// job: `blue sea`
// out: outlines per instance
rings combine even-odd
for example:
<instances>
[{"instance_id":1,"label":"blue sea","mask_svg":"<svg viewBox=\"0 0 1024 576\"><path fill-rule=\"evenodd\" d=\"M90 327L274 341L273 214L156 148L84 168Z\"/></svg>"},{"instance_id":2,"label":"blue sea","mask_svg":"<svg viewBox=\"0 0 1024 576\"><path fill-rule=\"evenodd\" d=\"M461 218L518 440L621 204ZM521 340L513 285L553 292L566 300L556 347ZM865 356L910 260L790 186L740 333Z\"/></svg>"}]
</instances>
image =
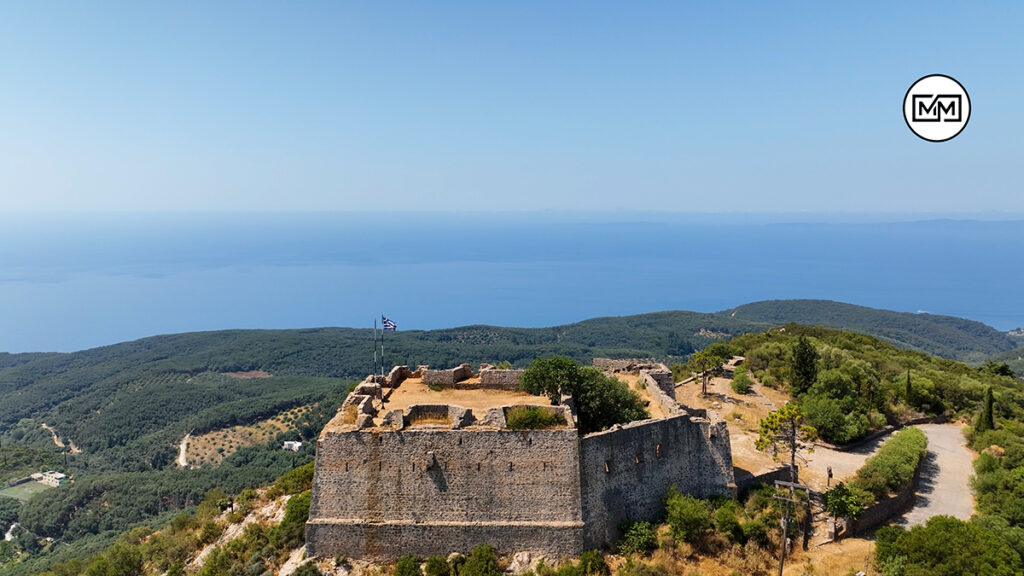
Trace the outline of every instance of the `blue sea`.
<instances>
[{"instance_id":1,"label":"blue sea","mask_svg":"<svg viewBox=\"0 0 1024 576\"><path fill-rule=\"evenodd\" d=\"M821 298L901 311L954 315L979 320L1005 331L1024 324L1024 221L902 220L815 221L753 215L397 213L273 214L264 213L3 215L0 219L0 351L73 351L157 334L235 328L369 327L382 312L404 329L426 329L473 324L548 326L596 317L676 309L712 312L763 299Z\"/></svg>"}]
</instances>

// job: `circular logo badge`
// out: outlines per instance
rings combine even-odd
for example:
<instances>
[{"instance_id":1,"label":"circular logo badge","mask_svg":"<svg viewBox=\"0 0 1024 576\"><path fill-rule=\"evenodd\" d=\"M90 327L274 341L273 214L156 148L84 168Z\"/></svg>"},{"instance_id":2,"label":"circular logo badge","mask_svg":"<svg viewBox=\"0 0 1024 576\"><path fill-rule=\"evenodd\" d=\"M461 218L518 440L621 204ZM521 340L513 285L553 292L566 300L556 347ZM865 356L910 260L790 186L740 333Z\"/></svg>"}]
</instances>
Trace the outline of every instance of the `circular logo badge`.
<instances>
[{"instance_id":1,"label":"circular logo badge","mask_svg":"<svg viewBox=\"0 0 1024 576\"><path fill-rule=\"evenodd\" d=\"M909 89L904 97L903 111L907 126L920 138L932 142L944 142L957 136L967 125L971 110L970 99L964 87L952 77L940 74L934 74L920 78Z\"/></svg>"}]
</instances>

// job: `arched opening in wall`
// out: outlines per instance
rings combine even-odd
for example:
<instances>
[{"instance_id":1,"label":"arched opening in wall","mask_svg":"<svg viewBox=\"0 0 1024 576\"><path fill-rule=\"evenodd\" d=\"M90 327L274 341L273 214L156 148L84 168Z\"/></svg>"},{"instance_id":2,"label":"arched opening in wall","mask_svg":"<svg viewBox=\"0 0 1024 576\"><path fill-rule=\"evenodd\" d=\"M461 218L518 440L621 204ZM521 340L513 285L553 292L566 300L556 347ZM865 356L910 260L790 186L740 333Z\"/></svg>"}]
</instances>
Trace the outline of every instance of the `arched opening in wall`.
<instances>
[{"instance_id":1,"label":"arched opening in wall","mask_svg":"<svg viewBox=\"0 0 1024 576\"><path fill-rule=\"evenodd\" d=\"M513 469L513 463L511 462L509 462L508 467L509 472L511 472Z\"/></svg>"},{"instance_id":2,"label":"arched opening in wall","mask_svg":"<svg viewBox=\"0 0 1024 576\"><path fill-rule=\"evenodd\" d=\"M348 472L349 470L349 463L347 462L346 461L344 466L345 468L345 472Z\"/></svg>"},{"instance_id":3,"label":"arched opening in wall","mask_svg":"<svg viewBox=\"0 0 1024 576\"><path fill-rule=\"evenodd\" d=\"M481 463L478 462L477 467L477 468L478 473L481 469Z\"/></svg>"},{"instance_id":4,"label":"arched opening in wall","mask_svg":"<svg viewBox=\"0 0 1024 576\"><path fill-rule=\"evenodd\" d=\"M662 456L662 451L661 444L657 444L656 447L656 458L661 458Z\"/></svg>"},{"instance_id":5,"label":"arched opening in wall","mask_svg":"<svg viewBox=\"0 0 1024 576\"><path fill-rule=\"evenodd\" d=\"M636 453L635 456L635 464L639 464L643 462L643 458L642 453Z\"/></svg>"},{"instance_id":6,"label":"arched opening in wall","mask_svg":"<svg viewBox=\"0 0 1024 576\"><path fill-rule=\"evenodd\" d=\"M605 472L610 474L611 470L611 464L610 460L606 460L604 464Z\"/></svg>"}]
</instances>

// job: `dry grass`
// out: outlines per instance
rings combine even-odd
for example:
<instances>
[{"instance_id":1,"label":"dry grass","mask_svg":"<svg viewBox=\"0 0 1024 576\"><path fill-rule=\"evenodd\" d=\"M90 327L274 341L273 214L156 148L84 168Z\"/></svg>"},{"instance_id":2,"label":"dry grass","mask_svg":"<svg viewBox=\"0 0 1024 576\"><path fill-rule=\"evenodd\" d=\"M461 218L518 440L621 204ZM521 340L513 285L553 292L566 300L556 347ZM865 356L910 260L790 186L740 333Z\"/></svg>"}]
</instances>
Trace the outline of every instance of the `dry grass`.
<instances>
[{"instance_id":1,"label":"dry grass","mask_svg":"<svg viewBox=\"0 0 1024 576\"><path fill-rule=\"evenodd\" d=\"M283 412L271 418L245 426L237 426L213 431L190 438L187 450L187 459L190 466L199 466L218 463L240 448L266 442L279 433L287 430L291 427L287 420L298 418L313 406L302 406Z\"/></svg>"},{"instance_id":2,"label":"dry grass","mask_svg":"<svg viewBox=\"0 0 1024 576\"><path fill-rule=\"evenodd\" d=\"M451 420L447 417L423 415L421 416L414 416L409 419L409 426L435 425L440 425L451 426Z\"/></svg>"}]
</instances>

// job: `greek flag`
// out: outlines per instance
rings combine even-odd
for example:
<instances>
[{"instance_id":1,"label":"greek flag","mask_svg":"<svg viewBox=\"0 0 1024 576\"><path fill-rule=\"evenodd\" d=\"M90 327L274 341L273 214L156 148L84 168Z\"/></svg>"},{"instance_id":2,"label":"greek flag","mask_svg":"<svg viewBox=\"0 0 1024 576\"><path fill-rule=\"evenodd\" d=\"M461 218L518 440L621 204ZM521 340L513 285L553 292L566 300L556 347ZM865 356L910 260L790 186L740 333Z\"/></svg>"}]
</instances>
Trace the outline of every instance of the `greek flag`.
<instances>
[{"instance_id":1,"label":"greek flag","mask_svg":"<svg viewBox=\"0 0 1024 576\"><path fill-rule=\"evenodd\" d=\"M382 315L383 330L388 331L397 331L397 327L396 323Z\"/></svg>"}]
</instances>

